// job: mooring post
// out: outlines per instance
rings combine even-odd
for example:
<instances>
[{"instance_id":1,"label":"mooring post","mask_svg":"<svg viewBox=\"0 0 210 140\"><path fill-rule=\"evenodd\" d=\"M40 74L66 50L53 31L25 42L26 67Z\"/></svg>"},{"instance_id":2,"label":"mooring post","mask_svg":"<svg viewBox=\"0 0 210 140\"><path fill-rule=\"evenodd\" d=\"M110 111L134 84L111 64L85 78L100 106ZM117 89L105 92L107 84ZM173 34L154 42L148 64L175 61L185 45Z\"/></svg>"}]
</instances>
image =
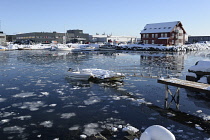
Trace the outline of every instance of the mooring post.
<instances>
[{"instance_id":1,"label":"mooring post","mask_svg":"<svg viewBox=\"0 0 210 140\"><path fill-rule=\"evenodd\" d=\"M176 106L176 107L179 111L179 99L180 91L180 87L177 87L177 96L176 103L177 101Z\"/></svg>"},{"instance_id":2,"label":"mooring post","mask_svg":"<svg viewBox=\"0 0 210 140\"><path fill-rule=\"evenodd\" d=\"M168 90L168 85L165 85L165 101L164 108L168 109L166 108L168 108L168 92L169 88Z\"/></svg>"}]
</instances>

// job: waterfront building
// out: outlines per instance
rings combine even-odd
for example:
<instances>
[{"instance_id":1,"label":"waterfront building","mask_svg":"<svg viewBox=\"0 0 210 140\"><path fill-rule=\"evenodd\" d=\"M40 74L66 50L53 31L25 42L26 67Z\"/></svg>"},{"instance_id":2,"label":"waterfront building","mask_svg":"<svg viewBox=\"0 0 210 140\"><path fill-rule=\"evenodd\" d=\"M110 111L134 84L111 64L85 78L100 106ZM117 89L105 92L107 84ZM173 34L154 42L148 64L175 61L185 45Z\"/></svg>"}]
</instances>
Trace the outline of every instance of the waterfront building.
<instances>
[{"instance_id":1,"label":"waterfront building","mask_svg":"<svg viewBox=\"0 0 210 140\"><path fill-rule=\"evenodd\" d=\"M191 43L195 43L199 42L210 41L210 36L189 36L188 38L188 42Z\"/></svg>"},{"instance_id":2,"label":"waterfront building","mask_svg":"<svg viewBox=\"0 0 210 140\"><path fill-rule=\"evenodd\" d=\"M102 34L104 35L100 35L96 34L98 35L91 35L90 38L91 42L94 43L104 43L111 42L115 44L124 43L122 44L133 43L137 43L137 37L131 36L120 36L106 35Z\"/></svg>"},{"instance_id":3,"label":"waterfront building","mask_svg":"<svg viewBox=\"0 0 210 140\"><path fill-rule=\"evenodd\" d=\"M78 43L82 44L90 42L89 35L90 34L84 33L83 34L83 30L75 29L77 30L67 30L67 42L74 43Z\"/></svg>"},{"instance_id":4,"label":"waterfront building","mask_svg":"<svg viewBox=\"0 0 210 140\"><path fill-rule=\"evenodd\" d=\"M32 42L37 44L38 43L51 43L53 41L57 41L55 42L62 43L63 41L63 37L65 34L65 33L49 32L32 32L30 33L26 33L16 34L16 42L25 43L27 43Z\"/></svg>"},{"instance_id":5,"label":"waterfront building","mask_svg":"<svg viewBox=\"0 0 210 140\"><path fill-rule=\"evenodd\" d=\"M89 34L84 34L82 30L67 30L67 32L65 33L60 33L53 31L55 32L36 32L26 33L16 34L16 42L25 43L29 43L29 42L37 44L38 43L50 43L54 42L59 43L84 43L89 42Z\"/></svg>"},{"instance_id":6,"label":"waterfront building","mask_svg":"<svg viewBox=\"0 0 210 140\"><path fill-rule=\"evenodd\" d=\"M141 42L144 44L155 44L167 46L174 45L181 45L185 44L186 39L186 35L187 35L185 30L183 27L182 23L179 21L175 21L173 22L167 22L159 23L147 24L141 32L140 34L141 36Z\"/></svg>"},{"instance_id":7,"label":"waterfront building","mask_svg":"<svg viewBox=\"0 0 210 140\"><path fill-rule=\"evenodd\" d=\"M6 42L6 35L2 32L4 31L0 31L0 45L4 45Z\"/></svg>"},{"instance_id":8,"label":"waterfront building","mask_svg":"<svg viewBox=\"0 0 210 140\"><path fill-rule=\"evenodd\" d=\"M15 42L16 40L16 35L6 35L6 42Z\"/></svg>"}]
</instances>

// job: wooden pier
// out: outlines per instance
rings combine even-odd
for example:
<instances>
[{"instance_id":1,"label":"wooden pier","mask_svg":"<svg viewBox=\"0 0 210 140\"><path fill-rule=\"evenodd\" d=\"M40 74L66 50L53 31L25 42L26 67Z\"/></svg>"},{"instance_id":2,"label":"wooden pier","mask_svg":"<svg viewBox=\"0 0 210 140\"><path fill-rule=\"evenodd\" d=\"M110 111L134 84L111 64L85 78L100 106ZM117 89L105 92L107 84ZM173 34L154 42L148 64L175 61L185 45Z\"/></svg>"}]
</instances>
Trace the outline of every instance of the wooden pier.
<instances>
[{"instance_id":1,"label":"wooden pier","mask_svg":"<svg viewBox=\"0 0 210 140\"><path fill-rule=\"evenodd\" d=\"M179 104L180 88L182 88L189 89L193 91L198 92L210 94L210 85L208 84L200 83L191 81L183 80L175 78L170 78L168 79L158 79L157 83L165 84L166 88L165 95L165 105L164 107L168 109L173 101L175 102L177 110L178 108L179 110ZM173 94L169 88L169 84L170 86L174 86L178 88L177 89L175 93ZM170 94L172 98L170 102L168 104L168 94Z\"/></svg>"}]
</instances>

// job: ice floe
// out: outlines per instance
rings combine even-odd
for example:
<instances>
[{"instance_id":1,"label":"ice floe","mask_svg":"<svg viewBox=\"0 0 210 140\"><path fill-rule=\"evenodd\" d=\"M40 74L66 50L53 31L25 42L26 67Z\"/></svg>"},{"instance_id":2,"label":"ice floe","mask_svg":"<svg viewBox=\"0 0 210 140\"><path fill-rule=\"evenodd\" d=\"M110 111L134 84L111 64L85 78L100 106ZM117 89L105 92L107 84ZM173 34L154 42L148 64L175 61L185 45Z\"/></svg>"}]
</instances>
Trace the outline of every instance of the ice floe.
<instances>
[{"instance_id":1,"label":"ice floe","mask_svg":"<svg viewBox=\"0 0 210 140\"><path fill-rule=\"evenodd\" d=\"M10 126L12 127L7 127L3 128L3 131L7 133L24 133L22 132L26 129L18 126Z\"/></svg>"},{"instance_id":2,"label":"ice floe","mask_svg":"<svg viewBox=\"0 0 210 140\"><path fill-rule=\"evenodd\" d=\"M27 93L22 93L14 95L12 96L14 97L21 98L25 98L35 96L37 95L33 93L35 92L25 92Z\"/></svg>"},{"instance_id":3,"label":"ice floe","mask_svg":"<svg viewBox=\"0 0 210 140\"><path fill-rule=\"evenodd\" d=\"M97 103L101 101L101 99L100 98L96 96L93 96L88 99L84 101L85 105L89 105Z\"/></svg>"},{"instance_id":4,"label":"ice floe","mask_svg":"<svg viewBox=\"0 0 210 140\"><path fill-rule=\"evenodd\" d=\"M89 136L93 134L96 134L102 130L99 129L99 125L96 123L91 123L84 126L84 132L83 133Z\"/></svg>"},{"instance_id":5,"label":"ice floe","mask_svg":"<svg viewBox=\"0 0 210 140\"><path fill-rule=\"evenodd\" d=\"M53 122L49 121L46 121L42 122L39 124L45 126L43 127L48 127L48 128L53 126Z\"/></svg>"},{"instance_id":6,"label":"ice floe","mask_svg":"<svg viewBox=\"0 0 210 140\"><path fill-rule=\"evenodd\" d=\"M0 98L0 102L2 102L6 101L6 98Z\"/></svg>"},{"instance_id":7,"label":"ice floe","mask_svg":"<svg viewBox=\"0 0 210 140\"><path fill-rule=\"evenodd\" d=\"M70 131L78 130L80 127L79 125L75 125L69 128Z\"/></svg>"},{"instance_id":8,"label":"ice floe","mask_svg":"<svg viewBox=\"0 0 210 140\"><path fill-rule=\"evenodd\" d=\"M61 113L61 118L64 119L68 119L77 115L74 113L63 113L62 115Z\"/></svg>"},{"instance_id":9,"label":"ice floe","mask_svg":"<svg viewBox=\"0 0 210 140\"><path fill-rule=\"evenodd\" d=\"M129 125L129 126L124 127L122 130L123 131L127 132L132 135L133 135L138 132L139 132L139 129L138 129L134 127Z\"/></svg>"}]
</instances>

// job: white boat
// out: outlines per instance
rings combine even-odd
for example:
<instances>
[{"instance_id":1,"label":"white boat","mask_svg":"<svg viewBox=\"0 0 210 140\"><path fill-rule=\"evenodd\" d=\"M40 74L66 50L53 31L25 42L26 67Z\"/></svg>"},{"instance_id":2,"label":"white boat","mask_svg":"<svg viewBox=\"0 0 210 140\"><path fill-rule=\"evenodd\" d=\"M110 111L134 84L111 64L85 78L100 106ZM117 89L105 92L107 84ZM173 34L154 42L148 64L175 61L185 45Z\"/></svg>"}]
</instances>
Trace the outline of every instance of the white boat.
<instances>
[{"instance_id":1,"label":"white boat","mask_svg":"<svg viewBox=\"0 0 210 140\"><path fill-rule=\"evenodd\" d=\"M73 71L70 67L69 72L69 77L73 79L82 80L92 80L99 81L97 80L101 81L99 80L106 81L118 81L125 77L124 74L120 73L115 73L117 72L107 70L99 69L84 69L76 71Z\"/></svg>"},{"instance_id":2,"label":"white boat","mask_svg":"<svg viewBox=\"0 0 210 140\"><path fill-rule=\"evenodd\" d=\"M53 51L72 51L72 52L76 51L80 51L81 49L81 48L74 46L73 46L69 44L58 44L56 45L52 45L50 50Z\"/></svg>"},{"instance_id":3,"label":"white boat","mask_svg":"<svg viewBox=\"0 0 210 140\"><path fill-rule=\"evenodd\" d=\"M81 50L84 51L94 51L99 50L99 46L94 44L87 44L83 45L80 45Z\"/></svg>"},{"instance_id":4,"label":"white boat","mask_svg":"<svg viewBox=\"0 0 210 140\"><path fill-rule=\"evenodd\" d=\"M106 44L108 45L103 45L99 47L99 50L104 51L112 51L116 50L116 46L114 45L110 45Z\"/></svg>"},{"instance_id":5,"label":"white boat","mask_svg":"<svg viewBox=\"0 0 210 140\"><path fill-rule=\"evenodd\" d=\"M0 51L5 51L6 49L6 47L0 46Z\"/></svg>"},{"instance_id":6,"label":"white boat","mask_svg":"<svg viewBox=\"0 0 210 140\"><path fill-rule=\"evenodd\" d=\"M68 51L72 50L71 46L70 45L62 44L55 44L57 45L52 45L50 50L55 51Z\"/></svg>"}]
</instances>

